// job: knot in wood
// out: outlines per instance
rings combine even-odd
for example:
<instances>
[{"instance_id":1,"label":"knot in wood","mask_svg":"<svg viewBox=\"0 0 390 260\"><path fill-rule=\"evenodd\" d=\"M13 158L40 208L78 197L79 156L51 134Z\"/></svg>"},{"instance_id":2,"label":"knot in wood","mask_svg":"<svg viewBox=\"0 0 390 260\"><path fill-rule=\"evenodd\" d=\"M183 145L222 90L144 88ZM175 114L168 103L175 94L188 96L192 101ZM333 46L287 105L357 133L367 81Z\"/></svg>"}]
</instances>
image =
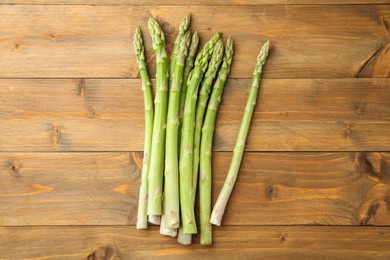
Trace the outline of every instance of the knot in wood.
<instances>
[{"instance_id":1,"label":"knot in wood","mask_svg":"<svg viewBox=\"0 0 390 260\"><path fill-rule=\"evenodd\" d=\"M272 200L272 199L276 198L277 192L276 187L271 185L270 185L265 188L265 196L268 200Z\"/></svg>"},{"instance_id":2,"label":"knot in wood","mask_svg":"<svg viewBox=\"0 0 390 260\"><path fill-rule=\"evenodd\" d=\"M378 181L382 179L382 175L384 174L384 170L386 162L385 161L381 155L381 154L373 152L363 152L358 154L357 163L360 170L368 175L368 177L376 181Z\"/></svg>"},{"instance_id":3,"label":"knot in wood","mask_svg":"<svg viewBox=\"0 0 390 260\"><path fill-rule=\"evenodd\" d=\"M88 260L106 260L113 259L113 257L115 253L115 248L114 248L110 246L101 246L96 249L90 254L87 257Z\"/></svg>"}]
</instances>

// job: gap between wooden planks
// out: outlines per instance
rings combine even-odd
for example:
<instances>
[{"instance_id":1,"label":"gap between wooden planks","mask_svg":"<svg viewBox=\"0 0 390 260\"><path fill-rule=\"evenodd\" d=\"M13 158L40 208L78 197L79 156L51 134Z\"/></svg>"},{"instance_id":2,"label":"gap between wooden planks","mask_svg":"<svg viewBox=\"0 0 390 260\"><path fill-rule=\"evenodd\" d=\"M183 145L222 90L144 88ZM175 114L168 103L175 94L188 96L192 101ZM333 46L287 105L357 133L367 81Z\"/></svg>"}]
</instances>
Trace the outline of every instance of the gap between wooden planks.
<instances>
[{"instance_id":1,"label":"gap between wooden planks","mask_svg":"<svg viewBox=\"0 0 390 260\"><path fill-rule=\"evenodd\" d=\"M202 44L216 32L223 32L224 38L231 35L235 41L235 54L230 78L251 78L256 57L261 45L267 39L271 39L273 46L264 74L265 78L323 78L390 77L390 32L390 5L281 5L247 6L116 6L58 5L1 5L0 16L2 20L0 24L1 39L0 50L0 77L13 78L132 78L137 77L138 71L132 48L132 36L136 26L141 26L144 32L151 75L155 74L153 53L147 30L147 16L153 16L160 22L165 32L169 51L177 32L177 28L183 16L191 12L193 16L192 28L199 30Z\"/></svg>"},{"instance_id":2,"label":"gap between wooden planks","mask_svg":"<svg viewBox=\"0 0 390 260\"><path fill-rule=\"evenodd\" d=\"M346 152L321 153L309 152L290 153L246 152L244 157L239 176L223 221L223 225L386 225L390 225L390 153L360 152L356 153ZM0 153L0 226L50 225L131 225L135 224L142 159L142 152L103 152L75 153L60 152L62 153ZM213 205L224 181L231 158L232 152L215 152L213 156Z\"/></svg>"},{"instance_id":3,"label":"gap between wooden planks","mask_svg":"<svg viewBox=\"0 0 390 260\"><path fill-rule=\"evenodd\" d=\"M327 226L309 227L283 227L279 226L265 227L254 226L250 227L218 227L214 229L214 246L201 246L196 235L192 246L179 245L174 238L169 238L158 233L158 228L154 227L147 231L138 231L133 227L96 226L80 227L69 227L0 227L0 255L6 259L16 257L26 259L148 259L156 258L161 259L196 259L200 258L227 259L256 259L263 258L310 259L314 257L322 259L388 259L390 255L390 227L331 227Z\"/></svg>"},{"instance_id":4,"label":"gap between wooden planks","mask_svg":"<svg viewBox=\"0 0 390 260\"><path fill-rule=\"evenodd\" d=\"M110 80L106 79L88 80L58 79L54 80L42 79L0 79L0 121L0 151L143 151L143 101L140 80ZM262 82L259 96L246 147L248 151L390 151L390 79L291 79L281 80L269 79ZM248 93L251 80L239 80L229 79L227 83L218 115L213 150L218 151L232 151L238 131Z\"/></svg>"}]
</instances>

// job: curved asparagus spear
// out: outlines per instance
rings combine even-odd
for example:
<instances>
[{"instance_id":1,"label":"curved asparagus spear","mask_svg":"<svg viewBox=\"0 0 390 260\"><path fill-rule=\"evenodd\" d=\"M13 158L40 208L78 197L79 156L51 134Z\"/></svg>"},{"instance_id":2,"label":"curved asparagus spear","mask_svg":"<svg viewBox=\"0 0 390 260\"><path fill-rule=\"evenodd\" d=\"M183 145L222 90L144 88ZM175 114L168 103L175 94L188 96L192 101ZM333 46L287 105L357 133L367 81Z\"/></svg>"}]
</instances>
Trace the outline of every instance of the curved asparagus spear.
<instances>
[{"instance_id":1,"label":"curved asparagus spear","mask_svg":"<svg viewBox=\"0 0 390 260\"><path fill-rule=\"evenodd\" d=\"M191 32L189 30L182 38L178 50L172 78L172 83L170 88L167 121L166 145L165 172L164 190L165 194L165 213L163 217L167 228L179 228L180 219L179 188L178 141L179 117L179 107L180 97L185 61L190 43Z\"/></svg>"},{"instance_id":2,"label":"curved asparagus spear","mask_svg":"<svg viewBox=\"0 0 390 260\"><path fill-rule=\"evenodd\" d=\"M164 34L155 19L149 18L148 25L149 31L152 39L152 43L156 56L156 86L155 109L155 115L154 119L152 143L151 156L151 162L148 177L148 215L162 215L162 199L163 177L164 158L165 146L165 132L167 112L168 96L168 67L167 56L165 48L165 39Z\"/></svg>"},{"instance_id":3,"label":"curved asparagus spear","mask_svg":"<svg viewBox=\"0 0 390 260\"><path fill-rule=\"evenodd\" d=\"M135 31L133 41L134 48L137 62L139 69L142 82L142 88L144 99L145 121L145 139L144 144L143 163L139 195L139 199L137 221L137 229L147 229L148 226L147 221L147 213L148 191L148 174L150 162L150 156L152 140L153 119L154 115L153 106L153 99L152 86L149 77L146 60L145 61L144 47L142 38L142 34L139 26Z\"/></svg>"},{"instance_id":4,"label":"curved asparagus spear","mask_svg":"<svg viewBox=\"0 0 390 260\"><path fill-rule=\"evenodd\" d=\"M189 50L186 60L185 65L183 76L183 81L181 94L180 99L179 111L180 111L180 124L181 126L184 109L186 92L187 90L187 80L190 73L193 68L196 54L198 48L199 40L198 32L196 30L193 35L191 40L191 44Z\"/></svg>"},{"instance_id":5,"label":"curved asparagus spear","mask_svg":"<svg viewBox=\"0 0 390 260\"><path fill-rule=\"evenodd\" d=\"M212 169L212 146L215 123L217 113L227 76L229 74L232 61L233 51L233 42L231 37L227 41L225 54L223 58L223 62L219 70L217 78L213 88L209 103L207 107L207 111L203 125L202 132L200 150L200 171L199 190L200 212L200 241L202 245L212 245L212 227L210 223L211 203Z\"/></svg>"},{"instance_id":6,"label":"curved asparagus spear","mask_svg":"<svg viewBox=\"0 0 390 260\"><path fill-rule=\"evenodd\" d=\"M218 71L219 66L222 62L224 47L221 39L216 45L214 49L213 55L209 63L207 72L205 73L203 81L199 92L197 105L196 110L195 129L194 140L194 148L193 171L193 182L194 186L193 188L196 192L197 186L198 177L199 161L199 157L201 137L201 131L202 129L204 116L209 96L211 90L211 86L216 75ZM195 199L195 192L194 194L194 201Z\"/></svg>"},{"instance_id":7,"label":"curved asparagus spear","mask_svg":"<svg viewBox=\"0 0 390 260\"><path fill-rule=\"evenodd\" d=\"M264 65L268 54L270 43L268 40L263 46L258 56L256 66L253 75L253 80L243 117L240 128L233 154L233 156L229 170L223 187L219 195L211 216L210 223L216 225L220 226L223 215L229 198L238 175L239 170L244 150L245 144L249 129L253 113L256 103L262 72L263 65Z\"/></svg>"},{"instance_id":8,"label":"curved asparagus spear","mask_svg":"<svg viewBox=\"0 0 390 260\"><path fill-rule=\"evenodd\" d=\"M209 60L216 42L220 39L221 35L217 32L205 46L203 50L199 54L195 62L195 67L191 72L187 84L187 91L185 104L185 108L183 116L183 123L181 131L180 156L179 170L180 172L180 201L181 211L183 230L184 234L193 234L197 232L194 210L193 195L192 171L193 157L193 142L195 122L195 112L198 93L198 89L208 65Z\"/></svg>"},{"instance_id":9,"label":"curved asparagus spear","mask_svg":"<svg viewBox=\"0 0 390 260\"><path fill-rule=\"evenodd\" d=\"M190 17L191 19L190 15L188 15L184 17L179 27L178 34L173 47L170 59L170 68L169 72L170 72L169 82L169 86L171 86L173 78L173 71L175 70L176 62L176 56L177 56L180 43L186 32L189 28L191 20Z\"/></svg>"}]
</instances>

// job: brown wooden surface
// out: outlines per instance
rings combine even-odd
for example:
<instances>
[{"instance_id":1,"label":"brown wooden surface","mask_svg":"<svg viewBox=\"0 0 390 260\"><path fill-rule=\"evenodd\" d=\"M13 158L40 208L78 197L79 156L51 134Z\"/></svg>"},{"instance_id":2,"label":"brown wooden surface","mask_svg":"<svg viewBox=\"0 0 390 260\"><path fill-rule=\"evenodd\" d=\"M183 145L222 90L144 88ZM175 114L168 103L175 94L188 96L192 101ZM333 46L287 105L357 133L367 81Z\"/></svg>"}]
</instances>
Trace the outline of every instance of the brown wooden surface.
<instances>
[{"instance_id":1,"label":"brown wooden surface","mask_svg":"<svg viewBox=\"0 0 390 260\"><path fill-rule=\"evenodd\" d=\"M223 225L275 225L298 224L343 225L390 225L390 208L388 204L390 191L390 153L269 153L251 152L245 154L239 178L228 207ZM0 153L0 201L3 206L0 212L0 225L10 226L43 225L135 225L142 152L130 153L100 153ZM222 187L232 154L231 152L216 152L213 159L214 175L213 203Z\"/></svg>"},{"instance_id":2,"label":"brown wooden surface","mask_svg":"<svg viewBox=\"0 0 390 260\"><path fill-rule=\"evenodd\" d=\"M214 245L210 247L200 246L196 237L192 246L182 246L172 242L170 238L159 235L156 227L148 231L136 231L134 227L71 227L45 227L21 227L14 228L6 227L0 228L0 253L2 258L9 259L15 259L14 251L19 253L20 258L29 259L150 259L255 259L263 258L268 259L280 258L285 259L313 259L313 256L320 259L389 259L390 227L327 227L323 226L313 227L250 226L218 227L214 230Z\"/></svg>"},{"instance_id":3,"label":"brown wooden surface","mask_svg":"<svg viewBox=\"0 0 390 260\"><path fill-rule=\"evenodd\" d=\"M0 95L2 99L0 103L1 118L0 137L0 150L6 151L141 151L143 147L143 99L139 80L113 80L109 79L97 80L52 80L30 79L26 80L2 79L0 83ZM390 149L390 92L390 79L307 79L273 80L263 80L258 103L252 123L246 151L385 151ZM245 105L251 80L228 80L217 122L214 151L232 151Z\"/></svg>"},{"instance_id":4,"label":"brown wooden surface","mask_svg":"<svg viewBox=\"0 0 390 260\"><path fill-rule=\"evenodd\" d=\"M264 73L264 78L319 78L390 77L389 43L390 5L325 5L315 6L300 5L229 6L182 6L161 7L129 6L89 6L71 5L45 6L5 5L0 8L1 21L0 26L1 37L0 54L0 77L77 78L83 77L92 78L135 78L138 74L132 49L132 35L136 26L141 26L147 36L147 15L155 16L162 23L170 46L182 17L190 11L194 15L192 27L199 30L203 44L214 33L219 31L224 33L224 37L231 36L235 39L235 55L230 78L250 78L252 74L256 55L262 43L268 38L272 40L274 46ZM153 60L149 37L145 37L147 48L148 60ZM154 63L150 63L151 71L154 76Z\"/></svg>"},{"instance_id":5,"label":"brown wooden surface","mask_svg":"<svg viewBox=\"0 0 390 260\"><path fill-rule=\"evenodd\" d=\"M228 5L292 5L298 4L311 5L336 4L389 4L388 0L314 0L316 1L308 0L196 0L198 1L184 0L180 1L166 0L155 1L151 0L2 0L0 3L7 4L26 4L30 5L34 4L59 5L130 5L152 5L156 6L165 5Z\"/></svg>"},{"instance_id":6,"label":"brown wooden surface","mask_svg":"<svg viewBox=\"0 0 390 260\"><path fill-rule=\"evenodd\" d=\"M389 0L290 0L216 0L186 1L114 0L1 0L0 9L0 259L153 259L157 257L167 259L282 259L365 259L390 258L390 8ZM181 246L173 239L159 235L156 226L147 231L135 231L135 221L143 143L143 105L141 87L132 47L132 35L136 25L143 29L151 75L155 73L154 58L146 28L148 14L157 18L163 26L170 51L181 17L190 12L193 18L192 28L199 30L202 45L216 31L222 31L224 39L231 34L235 41L234 61L218 116L214 145L213 162L214 170L213 203L224 181L248 92L256 55L262 43L269 38L273 45L267 64L240 174L225 215L223 226L214 229L214 246L200 247L197 236L192 246Z\"/></svg>"}]
</instances>

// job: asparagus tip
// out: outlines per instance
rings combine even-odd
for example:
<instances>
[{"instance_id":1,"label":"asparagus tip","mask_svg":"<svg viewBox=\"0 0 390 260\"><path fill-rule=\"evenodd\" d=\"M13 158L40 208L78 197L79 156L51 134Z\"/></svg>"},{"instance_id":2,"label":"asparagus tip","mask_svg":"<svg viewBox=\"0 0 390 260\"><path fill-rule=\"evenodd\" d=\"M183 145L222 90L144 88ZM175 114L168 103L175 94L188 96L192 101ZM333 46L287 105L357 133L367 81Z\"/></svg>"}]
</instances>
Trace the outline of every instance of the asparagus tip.
<instances>
[{"instance_id":1,"label":"asparagus tip","mask_svg":"<svg viewBox=\"0 0 390 260\"><path fill-rule=\"evenodd\" d=\"M259 53L258 57L258 61L262 64L264 64L269 52L270 44L271 44L270 40L267 40L263 45Z\"/></svg>"}]
</instances>

